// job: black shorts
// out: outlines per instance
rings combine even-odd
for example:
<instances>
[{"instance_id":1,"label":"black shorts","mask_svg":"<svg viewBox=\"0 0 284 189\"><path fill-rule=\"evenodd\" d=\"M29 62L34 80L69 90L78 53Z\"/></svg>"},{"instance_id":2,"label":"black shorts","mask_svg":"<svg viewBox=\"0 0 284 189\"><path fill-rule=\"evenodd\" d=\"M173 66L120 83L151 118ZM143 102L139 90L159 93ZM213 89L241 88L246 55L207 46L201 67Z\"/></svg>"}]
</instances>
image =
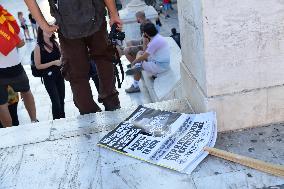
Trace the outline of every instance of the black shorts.
<instances>
[{"instance_id":1,"label":"black shorts","mask_svg":"<svg viewBox=\"0 0 284 189\"><path fill-rule=\"evenodd\" d=\"M21 25L22 29L24 30L28 29L28 26L26 25Z\"/></svg>"},{"instance_id":2,"label":"black shorts","mask_svg":"<svg viewBox=\"0 0 284 189\"><path fill-rule=\"evenodd\" d=\"M29 81L25 71L23 70L20 74L16 76L3 78L1 76L0 81L0 105L6 104L8 100L8 93L7 88L9 84L13 89L16 92L28 92L30 89Z\"/></svg>"}]
</instances>

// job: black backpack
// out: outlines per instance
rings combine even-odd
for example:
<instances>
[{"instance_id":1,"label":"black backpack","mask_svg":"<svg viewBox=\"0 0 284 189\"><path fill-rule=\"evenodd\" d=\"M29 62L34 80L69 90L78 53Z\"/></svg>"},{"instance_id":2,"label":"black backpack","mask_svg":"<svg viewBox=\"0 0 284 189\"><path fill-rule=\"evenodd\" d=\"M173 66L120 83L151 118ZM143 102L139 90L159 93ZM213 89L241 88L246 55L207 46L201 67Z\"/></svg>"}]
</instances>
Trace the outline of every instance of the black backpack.
<instances>
[{"instance_id":1,"label":"black backpack","mask_svg":"<svg viewBox=\"0 0 284 189\"><path fill-rule=\"evenodd\" d=\"M91 35L98 31L105 20L106 11L105 9L105 5L103 0L48 0L50 5L50 11L52 16L56 18L56 23L59 27L59 31L63 34L64 37L71 39L86 37Z\"/></svg>"},{"instance_id":2,"label":"black backpack","mask_svg":"<svg viewBox=\"0 0 284 189\"><path fill-rule=\"evenodd\" d=\"M32 75L35 77L43 77L45 72L42 70L38 70L35 65L34 58L34 51L32 51L31 54L31 67Z\"/></svg>"}]
</instances>

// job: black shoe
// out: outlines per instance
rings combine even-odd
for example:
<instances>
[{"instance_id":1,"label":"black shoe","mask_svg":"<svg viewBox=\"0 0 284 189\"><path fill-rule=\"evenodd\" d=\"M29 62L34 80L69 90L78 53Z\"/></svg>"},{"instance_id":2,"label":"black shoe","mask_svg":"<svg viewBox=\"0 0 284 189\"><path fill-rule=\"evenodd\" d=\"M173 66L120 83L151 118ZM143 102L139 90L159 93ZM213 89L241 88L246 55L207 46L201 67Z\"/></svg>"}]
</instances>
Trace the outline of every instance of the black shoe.
<instances>
[{"instance_id":1,"label":"black shoe","mask_svg":"<svg viewBox=\"0 0 284 189\"><path fill-rule=\"evenodd\" d=\"M115 106L109 107L105 107L105 111L112 111L120 109L122 107L119 105Z\"/></svg>"},{"instance_id":2,"label":"black shoe","mask_svg":"<svg viewBox=\"0 0 284 189\"><path fill-rule=\"evenodd\" d=\"M156 75L152 75L151 77L154 81L157 77Z\"/></svg>"}]
</instances>

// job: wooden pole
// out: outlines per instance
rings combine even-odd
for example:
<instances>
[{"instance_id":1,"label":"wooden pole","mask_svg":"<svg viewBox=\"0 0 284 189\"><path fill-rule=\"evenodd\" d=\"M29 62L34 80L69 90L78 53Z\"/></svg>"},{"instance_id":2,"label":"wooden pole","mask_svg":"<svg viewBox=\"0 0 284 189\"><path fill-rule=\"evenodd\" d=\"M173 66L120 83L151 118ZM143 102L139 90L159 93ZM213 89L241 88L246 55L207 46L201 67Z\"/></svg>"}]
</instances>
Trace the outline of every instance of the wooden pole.
<instances>
[{"instance_id":1,"label":"wooden pole","mask_svg":"<svg viewBox=\"0 0 284 189\"><path fill-rule=\"evenodd\" d=\"M237 163L253 168L257 170L272 174L273 175L284 177L284 166L275 164L267 163L263 161L252 158L247 157L232 153L222 150L214 148L209 147L205 147L204 150L208 152L210 153L208 154L218 157Z\"/></svg>"}]
</instances>

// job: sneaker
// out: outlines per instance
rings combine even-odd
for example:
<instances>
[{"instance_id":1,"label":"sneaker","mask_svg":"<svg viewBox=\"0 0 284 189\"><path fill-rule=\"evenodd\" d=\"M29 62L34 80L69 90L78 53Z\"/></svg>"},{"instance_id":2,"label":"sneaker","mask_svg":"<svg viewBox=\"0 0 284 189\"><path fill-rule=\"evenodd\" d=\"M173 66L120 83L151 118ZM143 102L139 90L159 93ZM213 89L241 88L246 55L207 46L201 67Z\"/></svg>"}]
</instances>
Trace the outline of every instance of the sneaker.
<instances>
[{"instance_id":1,"label":"sneaker","mask_svg":"<svg viewBox=\"0 0 284 189\"><path fill-rule=\"evenodd\" d=\"M40 121L37 119L32 121L30 122L32 123L36 123Z\"/></svg>"},{"instance_id":2,"label":"sneaker","mask_svg":"<svg viewBox=\"0 0 284 189\"><path fill-rule=\"evenodd\" d=\"M134 67L129 69L125 72L127 76L128 75L133 75L134 74L142 71L142 66L141 65L137 66L135 65Z\"/></svg>"},{"instance_id":3,"label":"sneaker","mask_svg":"<svg viewBox=\"0 0 284 189\"><path fill-rule=\"evenodd\" d=\"M131 85L131 87L127 89L125 89L125 92L128 93L135 93L140 92L140 88L138 87L134 87L134 85Z\"/></svg>"}]
</instances>

